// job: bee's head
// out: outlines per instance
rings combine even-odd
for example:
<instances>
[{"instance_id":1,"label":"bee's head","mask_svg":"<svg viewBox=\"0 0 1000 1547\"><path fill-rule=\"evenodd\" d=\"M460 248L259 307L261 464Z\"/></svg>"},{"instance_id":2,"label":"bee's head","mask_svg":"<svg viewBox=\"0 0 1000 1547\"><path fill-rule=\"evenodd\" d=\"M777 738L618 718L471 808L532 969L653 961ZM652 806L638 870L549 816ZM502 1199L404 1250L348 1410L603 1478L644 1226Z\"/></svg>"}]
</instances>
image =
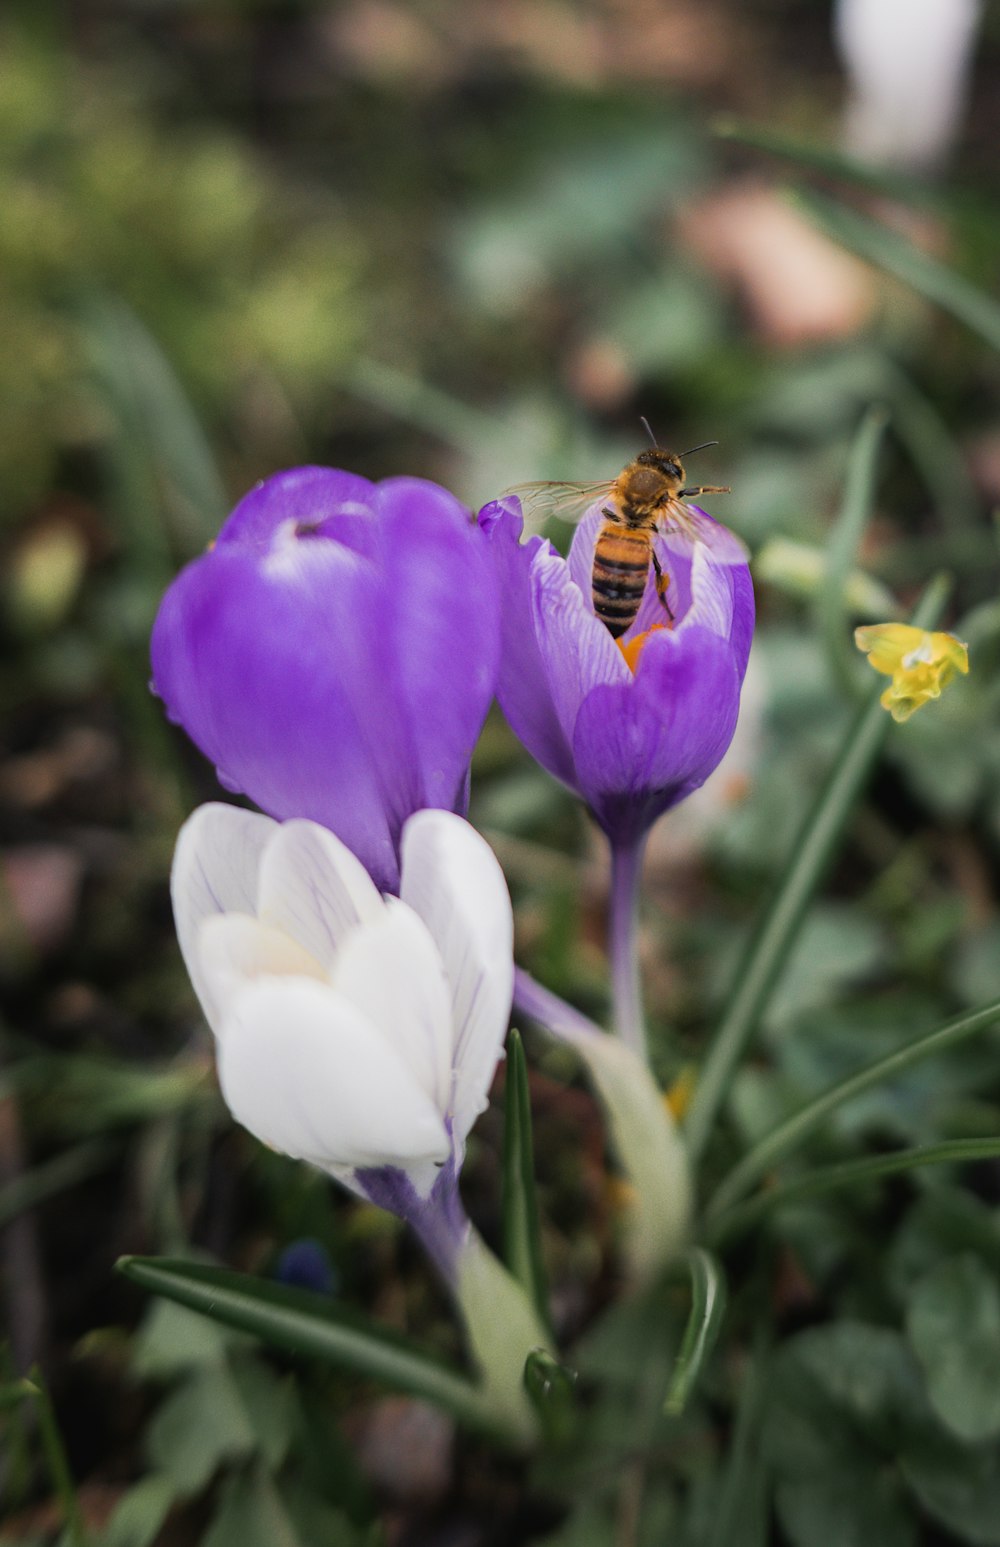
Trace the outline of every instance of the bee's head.
<instances>
[{"instance_id":1,"label":"bee's head","mask_svg":"<svg viewBox=\"0 0 1000 1547\"><path fill-rule=\"evenodd\" d=\"M677 455L655 446L640 453L636 460L640 466L652 469L672 481L683 484L685 476L683 465Z\"/></svg>"}]
</instances>

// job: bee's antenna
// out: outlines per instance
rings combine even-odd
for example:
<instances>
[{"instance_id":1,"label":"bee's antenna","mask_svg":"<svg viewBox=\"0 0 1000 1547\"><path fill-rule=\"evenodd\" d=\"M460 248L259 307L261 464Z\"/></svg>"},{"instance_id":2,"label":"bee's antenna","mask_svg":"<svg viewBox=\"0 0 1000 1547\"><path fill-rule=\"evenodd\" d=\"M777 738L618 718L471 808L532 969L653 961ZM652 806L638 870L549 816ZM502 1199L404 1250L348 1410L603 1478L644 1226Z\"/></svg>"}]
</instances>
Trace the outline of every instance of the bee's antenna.
<instances>
[{"instance_id":1,"label":"bee's antenna","mask_svg":"<svg viewBox=\"0 0 1000 1547\"><path fill-rule=\"evenodd\" d=\"M716 439L708 442L702 443L680 454L683 458L708 447L720 444Z\"/></svg>"},{"instance_id":2,"label":"bee's antenna","mask_svg":"<svg viewBox=\"0 0 1000 1547\"><path fill-rule=\"evenodd\" d=\"M648 420L645 416L640 416L640 422L644 429L650 441L651 446L656 447L657 443L655 435L653 433Z\"/></svg>"}]
</instances>

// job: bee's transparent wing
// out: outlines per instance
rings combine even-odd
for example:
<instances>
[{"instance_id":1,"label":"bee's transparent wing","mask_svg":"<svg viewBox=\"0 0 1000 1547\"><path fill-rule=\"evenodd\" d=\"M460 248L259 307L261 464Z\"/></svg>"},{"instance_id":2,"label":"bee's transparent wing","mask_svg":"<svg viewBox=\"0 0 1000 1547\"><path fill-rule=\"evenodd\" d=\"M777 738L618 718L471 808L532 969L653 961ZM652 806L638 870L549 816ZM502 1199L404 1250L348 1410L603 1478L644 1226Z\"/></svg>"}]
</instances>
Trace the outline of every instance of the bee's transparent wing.
<instances>
[{"instance_id":1,"label":"bee's transparent wing","mask_svg":"<svg viewBox=\"0 0 1000 1547\"><path fill-rule=\"evenodd\" d=\"M547 481L519 484L504 490L503 495L519 497L528 525L541 525L551 515L568 522L578 522L589 506L598 500L611 498L616 481L589 483Z\"/></svg>"},{"instance_id":2,"label":"bee's transparent wing","mask_svg":"<svg viewBox=\"0 0 1000 1547\"><path fill-rule=\"evenodd\" d=\"M674 500L663 517L660 530L668 545L688 552L693 542L701 543L707 548L716 562L729 565L747 564L750 559L749 550L739 537L723 525L697 510Z\"/></svg>"}]
</instances>

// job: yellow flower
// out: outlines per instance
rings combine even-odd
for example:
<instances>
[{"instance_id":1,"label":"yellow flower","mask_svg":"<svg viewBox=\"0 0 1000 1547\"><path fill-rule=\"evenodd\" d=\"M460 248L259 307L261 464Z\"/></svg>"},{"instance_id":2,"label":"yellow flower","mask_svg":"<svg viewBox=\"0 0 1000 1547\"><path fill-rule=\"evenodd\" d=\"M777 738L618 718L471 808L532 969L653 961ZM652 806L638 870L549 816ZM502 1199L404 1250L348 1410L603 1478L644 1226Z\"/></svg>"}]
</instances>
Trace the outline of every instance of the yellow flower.
<instances>
[{"instance_id":1,"label":"yellow flower","mask_svg":"<svg viewBox=\"0 0 1000 1547\"><path fill-rule=\"evenodd\" d=\"M881 704L892 713L894 720L902 722L925 703L940 696L943 689L957 673L968 674L968 647L950 633L931 632L900 623L884 623L860 627L855 630L855 644L868 655L870 664L879 672L891 677L891 682L881 697Z\"/></svg>"}]
</instances>

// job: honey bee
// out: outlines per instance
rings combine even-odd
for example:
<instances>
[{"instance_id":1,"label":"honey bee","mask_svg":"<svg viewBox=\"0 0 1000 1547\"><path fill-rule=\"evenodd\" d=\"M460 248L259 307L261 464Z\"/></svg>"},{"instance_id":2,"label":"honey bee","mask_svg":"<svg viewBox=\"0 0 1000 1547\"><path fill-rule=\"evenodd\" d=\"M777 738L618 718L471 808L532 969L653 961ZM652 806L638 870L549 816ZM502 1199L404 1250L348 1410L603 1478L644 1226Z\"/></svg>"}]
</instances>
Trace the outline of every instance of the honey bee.
<instances>
[{"instance_id":1,"label":"honey bee","mask_svg":"<svg viewBox=\"0 0 1000 1547\"><path fill-rule=\"evenodd\" d=\"M576 512L602 498L607 501L602 508L603 521L595 543L591 583L594 612L616 640L626 633L638 614L652 566L656 593L671 626L674 619L668 600L670 577L661 564L652 539L659 532L674 546L689 551L695 543L703 543L718 563L744 564L749 556L742 542L727 529L681 503L686 498L703 494L731 492L727 486L687 486L682 458L717 442L707 442L679 455L657 445L646 421L642 421L652 444L625 467L615 480L591 484L552 482L519 485L505 492L520 496L528 506L569 519L579 519Z\"/></svg>"}]
</instances>

